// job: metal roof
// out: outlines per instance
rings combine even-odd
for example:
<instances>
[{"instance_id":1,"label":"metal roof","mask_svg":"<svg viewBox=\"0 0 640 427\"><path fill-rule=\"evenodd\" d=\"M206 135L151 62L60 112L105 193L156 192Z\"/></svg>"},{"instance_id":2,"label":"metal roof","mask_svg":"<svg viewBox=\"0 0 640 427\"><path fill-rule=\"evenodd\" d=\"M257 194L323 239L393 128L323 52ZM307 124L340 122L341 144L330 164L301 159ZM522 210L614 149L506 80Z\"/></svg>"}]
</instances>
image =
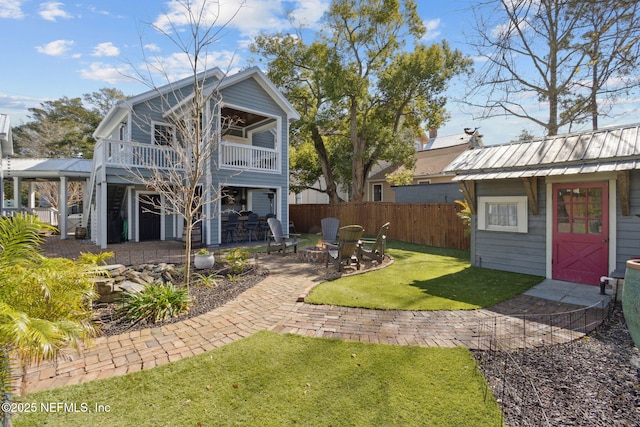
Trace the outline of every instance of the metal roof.
<instances>
[{"instance_id":1,"label":"metal roof","mask_svg":"<svg viewBox=\"0 0 640 427\"><path fill-rule=\"evenodd\" d=\"M85 179L90 177L93 161L86 159L54 158L11 158L9 159L2 159L2 170L5 177L21 177L25 179L56 179L63 176L71 179L76 178Z\"/></svg>"},{"instance_id":2,"label":"metal roof","mask_svg":"<svg viewBox=\"0 0 640 427\"><path fill-rule=\"evenodd\" d=\"M478 180L511 178L618 171L636 169L640 169L640 125L626 125L618 127L578 133L552 136L530 141L483 147L465 151L445 168L445 172L452 172L458 176L453 180Z\"/></svg>"}]
</instances>

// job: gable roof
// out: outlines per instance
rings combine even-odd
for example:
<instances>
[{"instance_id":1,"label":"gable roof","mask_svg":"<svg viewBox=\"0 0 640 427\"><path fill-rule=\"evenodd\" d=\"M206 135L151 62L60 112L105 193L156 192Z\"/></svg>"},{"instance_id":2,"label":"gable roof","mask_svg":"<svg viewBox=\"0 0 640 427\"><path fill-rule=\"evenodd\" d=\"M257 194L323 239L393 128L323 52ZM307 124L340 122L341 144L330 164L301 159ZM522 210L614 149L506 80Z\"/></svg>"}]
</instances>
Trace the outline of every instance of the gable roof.
<instances>
[{"instance_id":1,"label":"gable roof","mask_svg":"<svg viewBox=\"0 0 640 427\"><path fill-rule=\"evenodd\" d=\"M469 143L464 143L445 147L426 150L416 152L415 156L416 162L413 171L414 178L419 178L444 175L443 170L448 165L462 153L469 148ZM373 181L386 180L386 175L396 171L400 172L405 170L404 164L399 166L390 166L370 176L368 180Z\"/></svg>"},{"instance_id":2,"label":"gable roof","mask_svg":"<svg viewBox=\"0 0 640 427\"><path fill-rule=\"evenodd\" d=\"M226 76L219 68L215 67L198 74L197 79L201 81L212 78L220 83L218 84L209 83L204 91L209 93L213 90L225 88L249 78L254 78L257 82L281 108L286 114L289 120L296 120L301 118L295 109L275 86L258 67L250 67L230 76ZM193 84L193 76L191 76L163 86L120 101L111 109L96 129L93 135L95 139L109 135L122 120L127 116L134 105L149 101L159 96ZM187 96L176 105L174 109L191 97Z\"/></svg>"},{"instance_id":3,"label":"gable roof","mask_svg":"<svg viewBox=\"0 0 640 427\"><path fill-rule=\"evenodd\" d=\"M640 169L640 125L625 125L606 129L546 137L529 141L484 147L464 152L448 165L445 171L457 174L456 180L476 180L510 178L617 171L636 169Z\"/></svg>"}]
</instances>

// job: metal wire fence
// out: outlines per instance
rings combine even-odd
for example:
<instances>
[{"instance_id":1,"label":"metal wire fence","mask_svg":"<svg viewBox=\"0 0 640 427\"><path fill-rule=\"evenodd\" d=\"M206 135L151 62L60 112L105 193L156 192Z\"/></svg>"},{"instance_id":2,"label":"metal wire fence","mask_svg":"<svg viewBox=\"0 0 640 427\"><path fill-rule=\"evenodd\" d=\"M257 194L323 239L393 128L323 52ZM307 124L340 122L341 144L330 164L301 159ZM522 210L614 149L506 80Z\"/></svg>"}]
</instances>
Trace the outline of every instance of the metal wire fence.
<instances>
[{"instance_id":1,"label":"metal wire fence","mask_svg":"<svg viewBox=\"0 0 640 427\"><path fill-rule=\"evenodd\" d=\"M478 341L476 356L480 363L491 361L494 366L500 366L500 373L494 380L491 388L488 384L485 393L486 399L496 398L503 409L502 418L495 425L526 426L548 426L552 425L536 384L536 380L527 374L523 366L528 365L526 358L531 354L527 349L546 347L561 344L568 345L571 354L571 343L592 331L603 322L615 307L615 301L607 305L604 301L595 305L563 313L514 315L489 319L479 326Z\"/></svg>"}]
</instances>

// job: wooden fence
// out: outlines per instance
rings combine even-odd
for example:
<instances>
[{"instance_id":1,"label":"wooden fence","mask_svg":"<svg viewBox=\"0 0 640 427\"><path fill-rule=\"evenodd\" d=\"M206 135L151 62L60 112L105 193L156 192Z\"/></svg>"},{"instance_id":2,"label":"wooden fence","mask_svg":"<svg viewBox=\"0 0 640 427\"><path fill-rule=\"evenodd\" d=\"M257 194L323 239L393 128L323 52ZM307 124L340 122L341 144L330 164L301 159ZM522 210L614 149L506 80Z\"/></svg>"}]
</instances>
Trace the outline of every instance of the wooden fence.
<instances>
[{"instance_id":1,"label":"wooden fence","mask_svg":"<svg viewBox=\"0 0 640 427\"><path fill-rule=\"evenodd\" d=\"M469 250L470 246L469 236L465 233L464 224L457 214L460 210L459 204L451 203L406 204L374 202L363 203L313 204L289 205L289 219L294 222L296 231L314 233L320 231L321 219L325 217L337 217L340 221L340 225L358 224L364 227L366 236L375 236L382 225L387 222L391 223L387 237L392 239L438 247Z\"/></svg>"}]
</instances>

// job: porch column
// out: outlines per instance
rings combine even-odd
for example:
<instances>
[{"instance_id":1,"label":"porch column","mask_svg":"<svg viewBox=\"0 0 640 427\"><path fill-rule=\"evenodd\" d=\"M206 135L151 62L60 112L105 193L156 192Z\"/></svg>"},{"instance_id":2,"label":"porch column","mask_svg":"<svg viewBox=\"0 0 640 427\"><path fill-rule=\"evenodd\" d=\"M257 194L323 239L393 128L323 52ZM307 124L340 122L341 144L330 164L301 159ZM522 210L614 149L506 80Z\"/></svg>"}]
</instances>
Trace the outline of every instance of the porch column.
<instances>
[{"instance_id":1,"label":"porch column","mask_svg":"<svg viewBox=\"0 0 640 427\"><path fill-rule=\"evenodd\" d=\"M22 179L19 177L13 177L14 197L13 196L14 202L14 208L18 210L21 209L21 189Z\"/></svg>"},{"instance_id":2,"label":"porch column","mask_svg":"<svg viewBox=\"0 0 640 427\"><path fill-rule=\"evenodd\" d=\"M35 190L36 184L33 180L29 182L28 191L28 208L33 210L36 206L35 205L35 195L36 191Z\"/></svg>"},{"instance_id":3,"label":"porch column","mask_svg":"<svg viewBox=\"0 0 640 427\"><path fill-rule=\"evenodd\" d=\"M67 239L67 232L68 234L67 225L68 208L67 203L67 177L60 177L59 188L59 196L58 200L59 216L58 221L61 239L63 240Z\"/></svg>"}]
</instances>

